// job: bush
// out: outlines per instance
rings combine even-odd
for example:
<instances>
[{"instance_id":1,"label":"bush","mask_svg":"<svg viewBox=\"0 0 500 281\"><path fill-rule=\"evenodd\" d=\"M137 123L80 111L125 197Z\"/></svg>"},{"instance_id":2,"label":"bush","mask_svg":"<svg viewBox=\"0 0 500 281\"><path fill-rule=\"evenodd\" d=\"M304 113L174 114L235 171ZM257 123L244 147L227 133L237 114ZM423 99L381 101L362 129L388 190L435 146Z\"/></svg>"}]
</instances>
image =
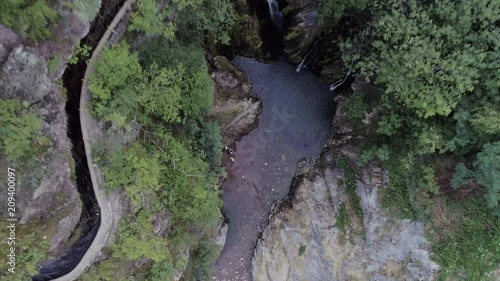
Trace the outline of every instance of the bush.
<instances>
[{"instance_id":1,"label":"bush","mask_svg":"<svg viewBox=\"0 0 500 281\"><path fill-rule=\"evenodd\" d=\"M22 36L30 40L37 42L51 37L52 33L50 29L59 19L59 15L56 10L51 6L47 0L2 0L0 3L0 17L1 23L11 28Z\"/></svg>"},{"instance_id":2,"label":"bush","mask_svg":"<svg viewBox=\"0 0 500 281\"><path fill-rule=\"evenodd\" d=\"M500 204L500 142L496 142L494 143L490 143L485 145L480 153L478 153L476 162L474 164L476 171L476 175L478 180L487 190L487 198L488 206L495 209L500 216L499 202Z\"/></svg>"},{"instance_id":3,"label":"bush","mask_svg":"<svg viewBox=\"0 0 500 281\"><path fill-rule=\"evenodd\" d=\"M10 161L18 161L31 156L36 153L36 144L43 140L37 134L43 122L33 114L27 113L22 104L15 100L0 100L0 118L3 124L0 128L0 147Z\"/></svg>"},{"instance_id":4,"label":"bush","mask_svg":"<svg viewBox=\"0 0 500 281\"><path fill-rule=\"evenodd\" d=\"M365 116L365 111L367 107L363 94L359 93L352 93L346 101L346 105L347 115L349 119L354 120L362 120Z\"/></svg>"},{"instance_id":5,"label":"bush","mask_svg":"<svg viewBox=\"0 0 500 281\"><path fill-rule=\"evenodd\" d=\"M497 267L500 262L500 219L491 214L480 198L473 198L459 203L449 204L452 212L460 214L462 220L456 231L446 239L434 246L435 260L444 267L441 272L441 280L447 280L446 277L458 277L462 280L485 280L485 276Z\"/></svg>"},{"instance_id":6,"label":"bush","mask_svg":"<svg viewBox=\"0 0 500 281\"><path fill-rule=\"evenodd\" d=\"M455 172L451 182L451 187L455 189L460 187L461 186L469 184L472 182L475 176L473 171L469 170L465 165L464 163L458 163L455 168Z\"/></svg>"}]
</instances>

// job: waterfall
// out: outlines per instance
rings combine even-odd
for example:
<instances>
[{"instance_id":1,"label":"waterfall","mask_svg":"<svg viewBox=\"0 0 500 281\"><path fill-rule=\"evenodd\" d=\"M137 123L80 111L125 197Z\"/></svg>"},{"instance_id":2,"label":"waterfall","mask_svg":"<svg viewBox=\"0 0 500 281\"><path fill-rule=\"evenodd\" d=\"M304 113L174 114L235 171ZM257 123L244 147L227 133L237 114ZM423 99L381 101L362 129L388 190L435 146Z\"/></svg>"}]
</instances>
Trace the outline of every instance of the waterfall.
<instances>
[{"instance_id":1,"label":"waterfall","mask_svg":"<svg viewBox=\"0 0 500 281\"><path fill-rule=\"evenodd\" d=\"M334 91L334 90L345 82L347 78L350 74L350 70L345 76L343 79L339 79L339 80L330 85L330 91Z\"/></svg>"},{"instance_id":2,"label":"waterfall","mask_svg":"<svg viewBox=\"0 0 500 281\"><path fill-rule=\"evenodd\" d=\"M267 0L269 6L269 10L271 21L272 19L273 24L278 30L282 31L283 24L284 20L283 16L279 9L279 5L277 1L278 0Z\"/></svg>"},{"instance_id":3,"label":"waterfall","mask_svg":"<svg viewBox=\"0 0 500 281\"><path fill-rule=\"evenodd\" d=\"M276 4L276 0L267 0L269 7L270 15L272 19L274 13L273 8L273 4Z\"/></svg>"},{"instance_id":4,"label":"waterfall","mask_svg":"<svg viewBox=\"0 0 500 281\"><path fill-rule=\"evenodd\" d=\"M297 74L299 72L301 72L299 71L303 68L305 61L309 55L310 55L313 50L312 48L311 50L309 50L300 63L296 69Z\"/></svg>"},{"instance_id":5,"label":"waterfall","mask_svg":"<svg viewBox=\"0 0 500 281\"><path fill-rule=\"evenodd\" d=\"M309 55L313 52L313 50L317 48L317 45L318 43L326 38L326 36L323 36L323 37L315 41L313 46L312 47L306 54L296 69L297 74L304 66L304 64Z\"/></svg>"}]
</instances>

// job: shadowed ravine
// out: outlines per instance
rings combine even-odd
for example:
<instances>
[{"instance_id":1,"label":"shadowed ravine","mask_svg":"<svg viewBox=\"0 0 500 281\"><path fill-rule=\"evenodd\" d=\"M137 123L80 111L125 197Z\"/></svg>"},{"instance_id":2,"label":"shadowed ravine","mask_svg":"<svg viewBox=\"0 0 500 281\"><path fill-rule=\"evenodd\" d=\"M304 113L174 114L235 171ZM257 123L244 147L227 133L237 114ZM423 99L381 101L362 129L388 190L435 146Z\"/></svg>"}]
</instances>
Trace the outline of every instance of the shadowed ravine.
<instances>
[{"instance_id":1,"label":"shadowed ravine","mask_svg":"<svg viewBox=\"0 0 500 281\"><path fill-rule=\"evenodd\" d=\"M274 201L282 199L286 197L299 160L306 157L308 162L318 156L330 135L334 110L333 93L328 91L329 86L306 69L297 74L295 67L283 61L277 61L270 64L261 63L251 59L236 57L233 62L247 74L249 80L253 85L253 94L263 101L263 111L259 118L259 126L236 143L235 162L230 164L226 154L224 161L228 169L228 177L223 183L223 211L229 222L229 230L225 246L216 264L216 280L251 280L251 256L260 232L266 227L270 210Z\"/></svg>"}]
</instances>

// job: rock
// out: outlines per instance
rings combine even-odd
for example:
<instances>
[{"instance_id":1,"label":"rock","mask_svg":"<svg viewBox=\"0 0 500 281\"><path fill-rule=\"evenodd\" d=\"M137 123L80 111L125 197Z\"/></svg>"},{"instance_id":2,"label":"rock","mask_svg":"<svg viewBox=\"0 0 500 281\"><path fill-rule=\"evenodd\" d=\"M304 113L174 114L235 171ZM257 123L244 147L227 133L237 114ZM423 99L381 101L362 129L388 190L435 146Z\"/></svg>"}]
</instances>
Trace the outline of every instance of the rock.
<instances>
[{"instance_id":1,"label":"rock","mask_svg":"<svg viewBox=\"0 0 500 281\"><path fill-rule=\"evenodd\" d=\"M0 99L16 99L25 106L27 111L35 115L43 122L38 134L43 143L39 143L38 154L33 156L28 168L23 169L26 163L9 163L1 151L0 166L4 171L8 167L18 167L18 189L16 195L16 203L19 226L23 231L18 233L18 239L24 239L25 229L36 229L40 239L45 235L49 241L50 255L55 256L65 251L68 245L66 245L80 219L82 204L77 188L71 178L73 172L70 168L74 162L71 156L71 144L67 136L67 120L65 108L66 104L62 89L55 81L60 79L66 66L63 58L58 67L50 74L47 67L47 61L57 54L64 58L71 56L76 43L87 34L90 25L88 17L77 16L75 11L67 8L67 1L60 0L53 3L59 14L59 21L52 31L55 39L41 42L36 44L20 37L10 29L0 25ZM0 193L0 201L4 202L7 193Z\"/></svg>"},{"instance_id":2,"label":"rock","mask_svg":"<svg viewBox=\"0 0 500 281\"><path fill-rule=\"evenodd\" d=\"M384 214L377 199L378 192L388 185L388 178L385 172L379 167L373 165L357 171L356 193L359 197L363 215L363 221L349 207L345 207L350 223L342 227L339 223L339 214L342 204L349 206L350 198L345 194L344 173L335 165L335 159L342 155L354 162L359 155L359 151L348 142L353 137L343 111L345 98L338 98L340 114L335 117L335 131L351 137L337 138L330 143L310 172L294 182L292 197L287 203L277 207L256 247L252 261L253 271L253 280L264 281L279 281L354 280L434 280L440 267L430 260L430 245L425 236L425 229L423 223L391 218Z\"/></svg>"},{"instance_id":3,"label":"rock","mask_svg":"<svg viewBox=\"0 0 500 281\"><path fill-rule=\"evenodd\" d=\"M22 39L13 31L11 29L4 26L0 24L0 43L1 41L0 48L0 64L3 64L11 52L13 48L21 44Z\"/></svg>"},{"instance_id":4,"label":"rock","mask_svg":"<svg viewBox=\"0 0 500 281\"><path fill-rule=\"evenodd\" d=\"M215 243L218 247L218 252L219 254L222 250L225 244L228 230L229 228L229 224L221 220L217 228L217 235L215 239Z\"/></svg>"},{"instance_id":5,"label":"rock","mask_svg":"<svg viewBox=\"0 0 500 281\"><path fill-rule=\"evenodd\" d=\"M48 78L48 72L45 60L24 46L17 46L10 54L7 60L3 65L0 72L0 97L3 99L16 99L20 101L26 101L32 103L39 101L48 94L52 86L51 82Z\"/></svg>"},{"instance_id":6,"label":"rock","mask_svg":"<svg viewBox=\"0 0 500 281\"><path fill-rule=\"evenodd\" d=\"M339 36L338 30L340 27L329 25L320 25L318 17L318 0L287 0L288 6L285 10L289 21L287 33L285 34L284 49L289 61L297 64L301 63L306 66L329 83L332 83L344 77L345 73L344 67L338 46Z\"/></svg>"},{"instance_id":7,"label":"rock","mask_svg":"<svg viewBox=\"0 0 500 281\"><path fill-rule=\"evenodd\" d=\"M153 230L156 235L163 237L167 237L170 231L170 217L169 213L165 211L160 213L155 213L153 217Z\"/></svg>"},{"instance_id":8,"label":"rock","mask_svg":"<svg viewBox=\"0 0 500 281\"><path fill-rule=\"evenodd\" d=\"M292 21L288 27L288 31L285 37L285 51L289 57L289 60L293 63L298 63L301 61L307 50L308 46L312 44L317 36L321 34L322 31L318 23L317 10L318 5L317 0L305 0L301 1L297 0L287 0L288 5L287 9Z\"/></svg>"},{"instance_id":9,"label":"rock","mask_svg":"<svg viewBox=\"0 0 500 281\"><path fill-rule=\"evenodd\" d=\"M190 249L186 247L180 254L178 260L175 261L175 266L173 276L174 281L176 281L180 280L186 270L190 256Z\"/></svg>"},{"instance_id":10,"label":"rock","mask_svg":"<svg viewBox=\"0 0 500 281\"><path fill-rule=\"evenodd\" d=\"M250 96L251 86L243 72L235 67L227 58L218 55L214 60L215 71L211 74L215 84L215 92L214 103L207 115L218 122L222 128L223 144L226 146L231 146L244 135L256 126L258 121L258 116L261 112L261 101L255 97Z\"/></svg>"},{"instance_id":11,"label":"rock","mask_svg":"<svg viewBox=\"0 0 500 281\"><path fill-rule=\"evenodd\" d=\"M232 48L236 49L239 54L244 56L260 58L264 57L264 55L261 48L263 43L259 33L260 28L259 21L256 14L253 12L245 0L238 0L234 3L237 14L237 20L231 38L231 44Z\"/></svg>"}]
</instances>

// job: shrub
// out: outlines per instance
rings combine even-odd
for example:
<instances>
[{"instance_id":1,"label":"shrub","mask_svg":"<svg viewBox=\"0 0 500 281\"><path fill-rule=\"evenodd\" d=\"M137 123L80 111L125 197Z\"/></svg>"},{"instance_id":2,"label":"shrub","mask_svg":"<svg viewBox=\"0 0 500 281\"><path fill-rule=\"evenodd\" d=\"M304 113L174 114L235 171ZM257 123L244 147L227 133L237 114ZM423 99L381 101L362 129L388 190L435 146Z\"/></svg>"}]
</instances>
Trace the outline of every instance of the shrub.
<instances>
[{"instance_id":1,"label":"shrub","mask_svg":"<svg viewBox=\"0 0 500 281\"><path fill-rule=\"evenodd\" d=\"M359 93L353 93L346 101L346 105L347 115L349 119L354 120L362 120L365 116L365 111L367 107L363 94Z\"/></svg>"},{"instance_id":2,"label":"shrub","mask_svg":"<svg viewBox=\"0 0 500 281\"><path fill-rule=\"evenodd\" d=\"M487 198L488 206L492 208L496 208L499 215L500 215L500 210L498 209L500 200L500 142L496 142L494 143L490 143L485 145L480 153L478 153L476 162L474 164L476 171L476 175L478 180L487 190Z\"/></svg>"},{"instance_id":3,"label":"shrub","mask_svg":"<svg viewBox=\"0 0 500 281\"><path fill-rule=\"evenodd\" d=\"M28 157L36 152L35 148L37 141L42 139L36 135L42 124L42 122L38 117L33 114L28 113L23 109L23 105L19 102L15 100L0 100L0 118L3 124L0 128L0 147L4 152L10 161L18 161L27 157Z\"/></svg>"},{"instance_id":4,"label":"shrub","mask_svg":"<svg viewBox=\"0 0 500 281\"><path fill-rule=\"evenodd\" d=\"M51 7L48 0L2 0L0 3L0 19L1 23L11 28L22 36L28 39L36 42L45 39L49 39L52 34L50 28L58 21L59 16L55 8Z\"/></svg>"}]
</instances>

